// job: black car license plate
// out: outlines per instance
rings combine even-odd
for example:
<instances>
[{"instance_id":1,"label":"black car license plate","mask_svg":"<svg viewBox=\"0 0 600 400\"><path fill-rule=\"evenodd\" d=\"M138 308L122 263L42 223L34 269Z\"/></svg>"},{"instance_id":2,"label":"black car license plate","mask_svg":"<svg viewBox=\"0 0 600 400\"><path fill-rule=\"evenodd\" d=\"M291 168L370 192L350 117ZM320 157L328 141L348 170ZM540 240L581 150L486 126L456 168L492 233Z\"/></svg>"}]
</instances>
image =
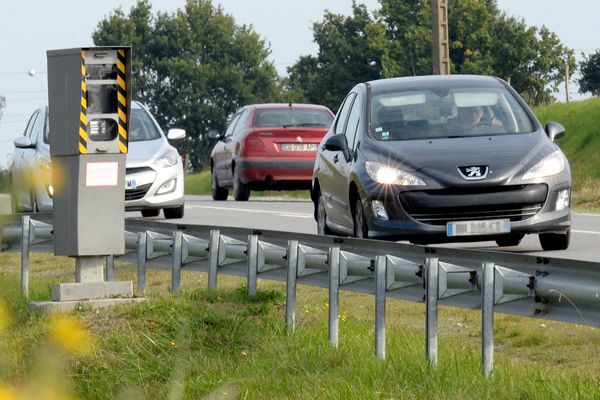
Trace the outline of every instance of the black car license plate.
<instances>
[{"instance_id":1,"label":"black car license plate","mask_svg":"<svg viewBox=\"0 0 600 400\"><path fill-rule=\"evenodd\" d=\"M456 236L473 236L482 235L501 234L510 233L510 219L499 219L497 220L464 221L450 222L447 223L447 236L451 237Z\"/></svg>"}]
</instances>

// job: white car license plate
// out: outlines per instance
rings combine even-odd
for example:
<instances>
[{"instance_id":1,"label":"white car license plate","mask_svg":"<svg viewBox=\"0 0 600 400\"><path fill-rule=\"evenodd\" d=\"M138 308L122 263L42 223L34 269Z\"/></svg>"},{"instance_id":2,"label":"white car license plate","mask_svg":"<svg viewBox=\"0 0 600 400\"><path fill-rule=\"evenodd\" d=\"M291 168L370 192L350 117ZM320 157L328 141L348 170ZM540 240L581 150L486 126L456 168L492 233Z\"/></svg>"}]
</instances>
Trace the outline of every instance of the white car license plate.
<instances>
[{"instance_id":1,"label":"white car license plate","mask_svg":"<svg viewBox=\"0 0 600 400\"><path fill-rule=\"evenodd\" d=\"M464 221L448 222L447 225L447 236L451 237L456 236L473 236L480 235L499 234L510 233L510 219L499 219L497 220Z\"/></svg>"},{"instance_id":2,"label":"white car license plate","mask_svg":"<svg viewBox=\"0 0 600 400\"><path fill-rule=\"evenodd\" d=\"M317 149L317 144L313 143L284 143L286 144L281 144L281 150L284 151L316 151Z\"/></svg>"},{"instance_id":3,"label":"white car license plate","mask_svg":"<svg viewBox=\"0 0 600 400\"><path fill-rule=\"evenodd\" d=\"M126 182L125 188L128 189L136 189L137 187L136 180L134 179L127 179Z\"/></svg>"}]
</instances>

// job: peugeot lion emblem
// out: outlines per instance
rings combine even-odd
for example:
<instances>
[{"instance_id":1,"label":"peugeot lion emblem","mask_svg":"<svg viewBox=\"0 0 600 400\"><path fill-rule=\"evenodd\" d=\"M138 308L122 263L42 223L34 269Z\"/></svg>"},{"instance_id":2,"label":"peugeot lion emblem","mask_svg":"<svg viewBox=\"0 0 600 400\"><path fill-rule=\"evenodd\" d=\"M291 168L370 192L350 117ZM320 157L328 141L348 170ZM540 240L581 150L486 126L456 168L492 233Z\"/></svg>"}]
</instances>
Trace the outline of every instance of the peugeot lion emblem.
<instances>
[{"instance_id":1,"label":"peugeot lion emblem","mask_svg":"<svg viewBox=\"0 0 600 400\"><path fill-rule=\"evenodd\" d=\"M488 173L488 166L466 166L462 167L458 167L458 171L465 180L481 180L486 178Z\"/></svg>"}]
</instances>

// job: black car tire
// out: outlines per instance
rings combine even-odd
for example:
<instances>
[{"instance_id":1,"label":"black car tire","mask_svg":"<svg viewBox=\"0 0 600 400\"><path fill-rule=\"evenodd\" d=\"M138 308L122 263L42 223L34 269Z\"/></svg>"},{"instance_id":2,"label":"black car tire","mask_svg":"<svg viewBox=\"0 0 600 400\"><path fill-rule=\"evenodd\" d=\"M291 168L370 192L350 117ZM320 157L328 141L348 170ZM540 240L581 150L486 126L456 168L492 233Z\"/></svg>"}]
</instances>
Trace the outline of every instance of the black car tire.
<instances>
[{"instance_id":1,"label":"black car tire","mask_svg":"<svg viewBox=\"0 0 600 400\"><path fill-rule=\"evenodd\" d=\"M141 213L144 218L152 217L156 217L159 216L160 212L160 209L144 209L146 210L141 210Z\"/></svg>"},{"instance_id":2,"label":"black car tire","mask_svg":"<svg viewBox=\"0 0 600 400\"><path fill-rule=\"evenodd\" d=\"M328 228L326 224L326 220L327 216L323 199L321 194L319 192L319 196L317 202L317 231L318 235L332 235L333 233L330 228Z\"/></svg>"},{"instance_id":3,"label":"black car tire","mask_svg":"<svg viewBox=\"0 0 600 400\"><path fill-rule=\"evenodd\" d=\"M213 168L213 170L211 170L211 189L212 199L216 201L222 201L227 200L228 194L229 193L228 189L221 188L218 183L218 179L216 173Z\"/></svg>"},{"instance_id":4,"label":"black car tire","mask_svg":"<svg viewBox=\"0 0 600 400\"><path fill-rule=\"evenodd\" d=\"M539 234L539 240L542 247L544 251L561 250L565 250L568 248L570 241L570 229L566 233L562 234L549 233L545 233Z\"/></svg>"},{"instance_id":5,"label":"black car tire","mask_svg":"<svg viewBox=\"0 0 600 400\"><path fill-rule=\"evenodd\" d=\"M183 218L184 214L184 205L183 205L173 208L167 208L163 209L163 214L164 212L165 219L178 219Z\"/></svg>"},{"instance_id":6,"label":"black car tire","mask_svg":"<svg viewBox=\"0 0 600 400\"><path fill-rule=\"evenodd\" d=\"M510 235L496 239L496 242L498 246L503 247L518 246L523 238L524 236L523 234L520 234L516 235Z\"/></svg>"},{"instance_id":7,"label":"black car tire","mask_svg":"<svg viewBox=\"0 0 600 400\"><path fill-rule=\"evenodd\" d=\"M356 200L354 216L354 236L358 238L368 238L368 228L362 205L360 198Z\"/></svg>"},{"instance_id":8,"label":"black car tire","mask_svg":"<svg viewBox=\"0 0 600 400\"><path fill-rule=\"evenodd\" d=\"M247 201L250 196L250 185L242 183L237 170L234 170L233 178L234 182L233 184L234 198L237 201Z\"/></svg>"}]
</instances>

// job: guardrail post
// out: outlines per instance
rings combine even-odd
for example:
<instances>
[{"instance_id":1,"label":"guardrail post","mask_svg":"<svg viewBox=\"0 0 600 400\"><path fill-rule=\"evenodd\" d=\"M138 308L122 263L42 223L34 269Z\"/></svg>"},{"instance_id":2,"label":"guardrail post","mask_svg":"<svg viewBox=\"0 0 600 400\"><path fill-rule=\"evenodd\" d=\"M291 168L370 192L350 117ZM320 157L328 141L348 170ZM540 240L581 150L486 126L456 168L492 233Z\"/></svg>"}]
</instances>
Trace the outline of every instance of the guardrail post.
<instances>
[{"instance_id":1,"label":"guardrail post","mask_svg":"<svg viewBox=\"0 0 600 400\"><path fill-rule=\"evenodd\" d=\"M493 368L494 344L494 285L495 267L494 263L485 262L482 267L483 271L482 286L482 367L483 373L486 378L490 375Z\"/></svg>"},{"instance_id":2,"label":"guardrail post","mask_svg":"<svg viewBox=\"0 0 600 400\"><path fill-rule=\"evenodd\" d=\"M176 294L180 288L181 277L182 257L182 252L183 232L179 231L175 231L173 234L172 266L172 274L171 291Z\"/></svg>"},{"instance_id":3,"label":"guardrail post","mask_svg":"<svg viewBox=\"0 0 600 400\"><path fill-rule=\"evenodd\" d=\"M113 281L114 279L114 262L115 258L114 255L107 255L106 258L105 281Z\"/></svg>"},{"instance_id":4,"label":"guardrail post","mask_svg":"<svg viewBox=\"0 0 600 400\"><path fill-rule=\"evenodd\" d=\"M145 291L146 279L147 245L147 232L138 232L138 278L137 276L138 290L143 292Z\"/></svg>"},{"instance_id":5,"label":"guardrail post","mask_svg":"<svg viewBox=\"0 0 600 400\"><path fill-rule=\"evenodd\" d=\"M286 326L288 333L293 333L295 328L296 306L296 287L297 279L298 257L298 252L299 242L296 240L288 240L287 263L287 270L286 293Z\"/></svg>"},{"instance_id":6,"label":"guardrail post","mask_svg":"<svg viewBox=\"0 0 600 400\"><path fill-rule=\"evenodd\" d=\"M258 235L248 235L247 262L248 269L247 282L247 290L248 296L255 297L257 292L258 254Z\"/></svg>"},{"instance_id":7,"label":"guardrail post","mask_svg":"<svg viewBox=\"0 0 600 400\"><path fill-rule=\"evenodd\" d=\"M431 365L437 366L438 352L438 277L439 269L438 258L428 257L426 260L427 281L426 279L426 350L427 358Z\"/></svg>"},{"instance_id":8,"label":"guardrail post","mask_svg":"<svg viewBox=\"0 0 600 400\"><path fill-rule=\"evenodd\" d=\"M30 236L30 216L22 216L22 226L21 249L21 287L22 293L25 298L28 298L29 292L29 258Z\"/></svg>"},{"instance_id":9,"label":"guardrail post","mask_svg":"<svg viewBox=\"0 0 600 400\"><path fill-rule=\"evenodd\" d=\"M219 257L220 230L210 230L209 256L208 281L208 290L216 290L217 286L217 273Z\"/></svg>"},{"instance_id":10,"label":"guardrail post","mask_svg":"<svg viewBox=\"0 0 600 400\"><path fill-rule=\"evenodd\" d=\"M377 358L382 360L385 359L386 342L386 290L387 284L386 280L387 274L387 256L377 256L375 263L375 284L376 288L375 301L375 351Z\"/></svg>"},{"instance_id":11,"label":"guardrail post","mask_svg":"<svg viewBox=\"0 0 600 400\"><path fill-rule=\"evenodd\" d=\"M331 247L329 251L328 261L329 267L329 341L332 346L336 348L338 347L339 330L339 293L340 271L340 247Z\"/></svg>"}]
</instances>

